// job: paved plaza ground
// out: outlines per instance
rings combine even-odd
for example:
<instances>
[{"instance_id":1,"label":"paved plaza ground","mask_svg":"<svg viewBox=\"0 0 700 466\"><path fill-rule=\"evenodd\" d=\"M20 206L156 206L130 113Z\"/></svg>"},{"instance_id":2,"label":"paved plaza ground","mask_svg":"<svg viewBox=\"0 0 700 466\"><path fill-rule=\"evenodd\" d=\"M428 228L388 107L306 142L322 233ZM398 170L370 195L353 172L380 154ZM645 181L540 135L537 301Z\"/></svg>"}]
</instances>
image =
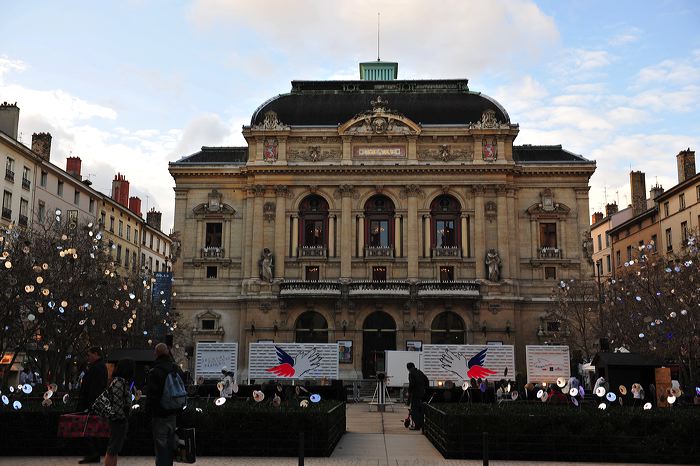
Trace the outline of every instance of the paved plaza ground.
<instances>
[{"instance_id":1,"label":"paved plaza ground","mask_svg":"<svg viewBox=\"0 0 700 466\"><path fill-rule=\"evenodd\" d=\"M444 460L441 455L422 434L405 429L402 424L407 412L405 407L399 405L394 412L379 413L374 411L370 412L367 404L347 404L347 432L343 437L330 458L305 458L305 465L314 466L482 466L483 460ZM226 466L230 465L261 466L298 466L298 458L221 457L200 457L196 464L202 466ZM53 458L49 461L42 457L0 458L0 466L37 466L47 464L58 466L75 466L79 458L73 457L63 457ZM579 463L512 461L492 461L488 465L499 466L569 465L584 466L593 466L601 463ZM123 457L119 459L119 465L130 466L150 466L154 464L153 457ZM632 466L631 464L615 463L616 466Z\"/></svg>"}]
</instances>

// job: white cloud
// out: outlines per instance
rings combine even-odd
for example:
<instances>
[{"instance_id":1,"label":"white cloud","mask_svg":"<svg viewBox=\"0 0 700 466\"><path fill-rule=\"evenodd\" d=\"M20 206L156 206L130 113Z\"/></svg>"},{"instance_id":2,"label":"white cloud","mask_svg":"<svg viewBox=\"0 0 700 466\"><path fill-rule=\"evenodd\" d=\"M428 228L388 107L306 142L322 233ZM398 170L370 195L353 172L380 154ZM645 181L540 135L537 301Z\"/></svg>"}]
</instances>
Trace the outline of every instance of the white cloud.
<instances>
[{"instance_id":1,"label":"white cloud","mask_svg":"<svg viewBox=\"0 0 700 466\"><path fill-rule=\"evenodd\" d=\"M688 85L675 90L669 90L669 88L652 88L633 96L630 100L630 105L655 111L680 112L687 112L700 109L700 85Z\"/></svg>"},{"instance_id":2,"label":"white cloud","mask_svg":"<svg viewBox=\"0 0 700 466\"><path fill-rule=\"evenodd\" d=\"M639 41L641 37L643 32L641 29L634 27L630 27L625 30L610 38L608 44L612 46L620 46L630 44Z\"/></svg>"},{"instance_id":3,"label":"white cloud","mask_svg":"<svg viewBox=\"0 0 700 466\"><path fill-rule=\"evenodd\" d=\"M497 88L494 95L497 101L507 106L507 109L512 118L521 112L525 112L532 108L541 106L548 95L547 89L540 83L531 76L528 75L523 77L518 81L506 86L502 86Z\"/></svg>"},{"instance_id":4,"label":"white cloud","mask_svg":"<svg viewBox=\"0 0 700 466\"><path fill-rule=\"evenodd\" d=\"M652 84L662 84L665 86L671 85L696 84L700 81L700 52L696 51L699 55L694 55L692 59L665 60L659 63L641 69L636 76L636 85L641 86Z\"/></svg>"},{"instance_id":5,"label":"white cloud","mask_svg":"<svg viewBox=\"0 0 700 466\"><path fill-rule=\"evenodd\" d=\"M0 57L0 86L4 81L4 75L12 71L23 71L26 69L26 65L23 61L11 59L4 55Z\"/></svg>"},{"instance_id":6,"label":"white cloud","mask_svg":"<svg viewBox=\"0 0 700 466\"><path fill-rule=\"evenodd\" d=\"M343 64L373 59L376 55L376 30L377 12L387 12L381 19L381 59L401 61L404 76L409 78L472 75L494 66L508 67L523 61L536 61L558 44L559 34L553 19L528 0L496 0L489 2L453 0L441 0L438 5L428 1L366 0L351 2L330 2L322 0L302 0L294 2L229 0L196 0L190 11L191 21L205 34L239 34L240 39L270 50L269 56L301 71L318 69L319 63ZM449 10L449 15L439 14Z\"/></svg>"},{"instance_id":7,"label":"white cloud","mask_svg":"<svg viewBox=\"0 0 700 466\"><path fill-rule=\"evenodd\" d=\"M602 69L613 63L615 57L606 50L591 50L579 48L571 48L563 50L561 55L557 60L553 62L552 69L555 76L581 81L582 80L589 80L594 77L599 77Z\"/></svg>"}]
</instances>

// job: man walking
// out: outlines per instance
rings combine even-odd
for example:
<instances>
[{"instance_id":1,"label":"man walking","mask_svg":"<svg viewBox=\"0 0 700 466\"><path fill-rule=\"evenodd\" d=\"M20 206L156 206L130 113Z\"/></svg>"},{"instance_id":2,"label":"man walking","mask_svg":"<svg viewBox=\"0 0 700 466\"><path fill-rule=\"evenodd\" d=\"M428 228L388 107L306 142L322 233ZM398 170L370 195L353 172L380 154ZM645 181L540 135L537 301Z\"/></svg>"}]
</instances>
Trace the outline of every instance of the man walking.
<instances>
[{"instance_id":1,"label":"man walking","mask_svg":"<svg viewBox=\"0 0 700 466\"><path fill-rule=\"evenodd\" d=\"M172 466L176 444L176 409L166 409L162 407L161 402L167 375L175 371L182 377L179 369L172 359L168 346L164 343L158 343L155 348L156 360L148 374L146 391L147 395L147 410L151 413L152 423L152 429L155 451L155 466Z\"/></svg>"},{"instance_id":2,"label":"man walking","mask_svg":"<svg viewBox=\"0 0 700 466\"><path fill-rule=\"evenodd\" d=\"M422 402L427 390L429 383L428 379L423 372L416 368L413 362L407 363L407 368L409 372L409 388L408 388L410 407L411 416L414 426L409 429L413 430L420 430L423 426L423 413Z\"/></svg>"},{"instance_id":3,"label":"man walking","mask_svg":"<svg viewBox=\"0 0 700 466\"><path fill-rule=\"evenodd\" d=\"M77 411L86 411L90 410L94 402L107 386L108 380L108 375L106 366L102 359L101 350L99 347L90 347L87 352L88 365L85 373L82 378L80 385L78 404ZM82 464L95 463L100 463L100 456L97 448L95 439L91 437L85 437L85 447L88 454L78 463Z\"/></svg>"}]
</instances>

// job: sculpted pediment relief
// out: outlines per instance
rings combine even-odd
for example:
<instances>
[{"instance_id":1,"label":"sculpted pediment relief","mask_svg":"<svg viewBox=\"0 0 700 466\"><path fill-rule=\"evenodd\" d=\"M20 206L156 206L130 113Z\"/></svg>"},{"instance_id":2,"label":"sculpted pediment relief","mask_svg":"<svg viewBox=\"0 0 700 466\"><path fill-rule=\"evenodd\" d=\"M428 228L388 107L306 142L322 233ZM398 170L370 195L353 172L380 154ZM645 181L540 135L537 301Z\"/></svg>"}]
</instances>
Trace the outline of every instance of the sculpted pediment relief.
<instances>
[{"instance_id":1,"label":"sculpted pediment relief","mask_svg":"<svg viewBox=\"0 0 700 466\"><path fill-rule=\"evenodd\" d=\"M212 209L209 203L202 203L193 208L193 212L195 217L206 216L214 216L233 217L236 212L234 208L227 204L223 203L219 204L217 210L212 210Z\"/></svg>"},{"instance_id":2,"label":"sculpted pediment relief","mask_svg":"<svg viewBox=\"0 0 700 466\"><path fill-rule=\"evenodd\" d=\"M379 95L376 99L371 101L372 109L358 114L346 122L340 125L338 131L340 135L361 135L365 136L376 135L418 135L422 130L420 126L403 115L393 110L387 108L388 102Z\"/></svg>"},{"instance_id":3,"label":"sculpted pediment relief","mask_svg":"<svg viewBox=\"0 0 700 466\"><path fill-rule=\"evenodd\" d=\"M543 204L539 203L538 204L534 204L525 211L531 216L542 217L548 216L553 217L565 216L569 214L571 210L569 207L562 203L555 203L551 208L543 206Z\"/></svg>"}]
</instances>

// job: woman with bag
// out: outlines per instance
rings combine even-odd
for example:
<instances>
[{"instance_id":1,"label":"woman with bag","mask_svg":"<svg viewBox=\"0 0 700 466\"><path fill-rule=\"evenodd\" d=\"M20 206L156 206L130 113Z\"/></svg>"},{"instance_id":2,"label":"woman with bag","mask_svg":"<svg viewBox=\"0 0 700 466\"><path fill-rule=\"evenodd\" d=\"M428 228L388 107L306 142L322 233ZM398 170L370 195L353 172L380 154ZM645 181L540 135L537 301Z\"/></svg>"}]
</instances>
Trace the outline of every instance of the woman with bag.
<instances>
[{"instance_id":1,"label":"woman with bag","mask_svg":"<svg viewBox=\"0 0 700 466\"><path fill-rule=\"evenodd\" d=\"M110 384L106 390L98 397L93 406L93 411L100 416L108 419L110 430L110 436L105 457L105 466L117 466L118 455L122 449L128 430L128 418L132 406L131 383L135 374L135 364L133 359L123 359L118 362Z\"/></svg>"}]
</instances>

